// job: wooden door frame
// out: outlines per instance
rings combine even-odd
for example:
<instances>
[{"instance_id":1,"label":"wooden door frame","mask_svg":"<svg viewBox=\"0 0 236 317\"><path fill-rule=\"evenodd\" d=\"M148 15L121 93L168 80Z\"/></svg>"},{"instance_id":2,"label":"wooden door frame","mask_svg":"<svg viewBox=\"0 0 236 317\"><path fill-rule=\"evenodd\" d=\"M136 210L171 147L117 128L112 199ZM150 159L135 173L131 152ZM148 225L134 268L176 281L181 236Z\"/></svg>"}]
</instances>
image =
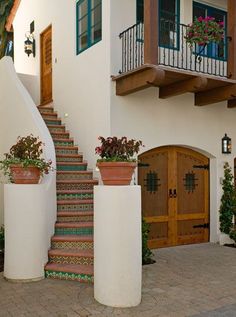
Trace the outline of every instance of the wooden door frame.
<instances>
[{"instance_id":1,"label":"wooden door frame","mask_svg":"<svg viewBox=\"0 0 236 317\"><path fill-rule=\"evenodd\" d=\"M178 145L166 145L164 146L156 147L142 153L139 156L154 152L155 154L159 150L168 150L170 154L169 161L170 159L174 160L173 154L176 156L179 148L181 151L181 153L185 153L189 155L192 151L194 157L201 159L200 160L204 159L208 159L209 167L211 161L209 155L206 155L206 153L202 153L196 149L190 147ZM206 222L210 223L210 228L204 232L205 241L206 240L210 241L211 229L211 203L210 196L211 190L210 192L211 177L210 168L208 174L204 176L204 186L206 191L205 194L205 199L204 203L205 207L204 210L208 210L208 214L207 217L204 217ZM171 216L175 222L184 218L182 215L177 215L177 200L172 200L170 203L175 205L171 206L168 205L169 213L169 220L170 218L170 209L172 209L172 213L176 215L171 215ZM176 178L177 174L177 160L176 158L175 163L174 173L168 169L168 176L170 183L174 180L171 178ZM169 236L167 244L163 242L163 247L167 247L170 246L173 239ZM176 232L172 232L172 234L177 240L177 236ZM149 217L151 221L151 219L155 220L156 217ZM159 220L157 222L162 222L161 215ZM152 249L152 241L149 245ZM137 170L137 180L138 178L138 168ZM166 220L166 215L162 220ZM173 228L178 229L174 225ZM162 247L161 242L159 247ZM169 174L172 172L174 175ZM198 215L200 214L195 214Z\"/></svg>"},{"instance_id":2,"label":"wooden door frame","mask_svg":"<svg viewBox=\"0 0 236 317\"><path fill-rule=\"evenodd\" d=\"M42 103L42 76L43 78L42 73L42 38L43 34L49 30L50 28L52 31L52 24L48 25L40 34L40 104L43 105L48 103L48 101L44 103L43 101ZM51 103L53 100L53 96L51 99ZM53 63L52 64L53 66Z\"/></svg>"}]
</instances>

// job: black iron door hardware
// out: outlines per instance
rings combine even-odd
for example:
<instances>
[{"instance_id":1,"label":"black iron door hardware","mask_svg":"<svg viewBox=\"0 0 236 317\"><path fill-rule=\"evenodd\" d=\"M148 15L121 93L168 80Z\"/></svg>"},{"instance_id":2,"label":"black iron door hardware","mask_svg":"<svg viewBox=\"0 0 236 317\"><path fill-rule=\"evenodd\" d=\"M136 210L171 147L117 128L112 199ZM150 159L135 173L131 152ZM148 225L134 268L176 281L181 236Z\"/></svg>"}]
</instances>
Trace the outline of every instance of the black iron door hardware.
<instances>
[{"instance_id":1,"label":"black iron door hardware","mask_svg":"<svg viewBox=\"0 0 236 317\"><path fill-rule=\"evenodd\" d=\"M202 224L194 225L193 228L201 228L208 229L209 227L209 223L206 223Z\"/></svg>"},{"instance_id":2,"label":"black iron door hardware","mask_svg":"<svg viewBox=\"0 0 236 317\"><path fill-rule=\"evenodd\" d=\"M173 189L169 189L169 198L176 198L177 197L177 193L176 189L171 190Z\"/></svg>"},{"instance_id":3,"label":"black iron door hardware","mask_svg":"<svg viewBox=\"0 0 236 317\"><path fill-rule=\"evenodd\" d=\"M209 165L193 165L193 168L200 169L209 170Z\"/></svg>"},{"instance_id":4,"label":"black iron door hardware","mask_svg":"<svg viewBox=\"0 0 236 317\"><path fill-rule=\"evenodd\" d=\"M151 165L148 163L143 163L139 162L138 165L138 167L148 167Z\"/></svg>"}]
</instances>

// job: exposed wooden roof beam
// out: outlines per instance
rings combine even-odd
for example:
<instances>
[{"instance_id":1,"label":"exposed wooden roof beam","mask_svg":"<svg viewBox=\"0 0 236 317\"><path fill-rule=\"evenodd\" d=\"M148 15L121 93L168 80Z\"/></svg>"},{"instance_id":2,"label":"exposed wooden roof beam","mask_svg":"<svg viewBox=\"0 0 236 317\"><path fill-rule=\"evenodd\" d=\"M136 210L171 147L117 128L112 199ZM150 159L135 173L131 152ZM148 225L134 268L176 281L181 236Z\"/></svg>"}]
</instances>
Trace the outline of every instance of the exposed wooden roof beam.
<instances>
[{"instance_id":1,"label":"exposed wooden roof beam","mask_svg":"<svg viewBox=\"0 0 236 317\"><path fill-rule=\"evenodd\" d=\"M20 4L21 0L15 0L9 16L8 17L6 25L5 24L6 31L10 32L11 30L12 24L15 17L17 11Z\"/></svg>"},{"instance_id":2,"label":"exposed wooden roof beam","mask_svg":"<svg viewBox=\"0 0 236 317\"><path fill-rule=\"evenodd\" d=\"M233 85L225 86L220 88L216 88L209 90L195 93L195 105L198 106L202 106L220 102L227 100L231 100L236 98L236 84L231 84Z\"/></svg>"},{"instance_id":3,"label":"exposed wooden roof beam","mask_svg":"<svg viewBox=\"0 0 236 317\"><path fill-rule=\"evenodd\" d=\"M152 67L150 68L140 68L140 70L135 72L127 73L127 75L116 78L116 94L120 96L124 96L146 88L152 86L158 86L164 80L165 76L165 71L157 67Z\"/></svg>"},{"instance_id":4,"label":"exposed wooden roof beam","mask_svg":"<svg viewBox=\"0 0 236 317\"><path fill-rule=\"evenodd\" d=\"M198 76L200 77L198 77L193 78L171 84L163 87L160 87L159 94L159 98L164 99L175 96L183 94L187 92L195 92L199 91L207 86L208 81L207 78Z\"/></svg>"},{"instance_id":5,"label":"exposed wooden roof beam","mask_svg":"<svg viewBox=\"0 0 236 317\"><path fill-rule=\"evenodd\" d=\"M228 106L227 104L228 108L235 108L236 106L236 99L231 99L233 100L228 100Z\"/></svg>"}]
</instances>

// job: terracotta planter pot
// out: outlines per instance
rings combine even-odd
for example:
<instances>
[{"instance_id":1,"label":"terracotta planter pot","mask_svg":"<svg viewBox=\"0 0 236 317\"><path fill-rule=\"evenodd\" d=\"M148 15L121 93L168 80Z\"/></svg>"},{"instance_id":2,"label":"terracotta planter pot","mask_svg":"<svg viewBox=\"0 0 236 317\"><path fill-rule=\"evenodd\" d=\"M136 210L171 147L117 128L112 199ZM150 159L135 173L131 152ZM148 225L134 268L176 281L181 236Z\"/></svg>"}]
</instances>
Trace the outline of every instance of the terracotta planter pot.
<instances>
[{"instance_id":1,"label":"terracotta planter pot","mask_svg":"<svg viewBox=\"0 0 236 317\"><path fill-rule=\"evenodd\" d=\"M97 167L98 167L101 174L101 177L104 185L130 185L131 180L136 166L137 166L137 162L97 162Z\"/></svg>"},{"instance_id":2,"label":"terracotta planter pot","mask_svg":"<svg viewBox=\"0 0 236 317\"><path fill-rule=\"evenodd\" d=\"M23 167L20 165L11 165L10 168L13 183L18 184L37 184L39 183L40 175L40 171L38 167L33 166Z\"/></svg>"}]
</instances>

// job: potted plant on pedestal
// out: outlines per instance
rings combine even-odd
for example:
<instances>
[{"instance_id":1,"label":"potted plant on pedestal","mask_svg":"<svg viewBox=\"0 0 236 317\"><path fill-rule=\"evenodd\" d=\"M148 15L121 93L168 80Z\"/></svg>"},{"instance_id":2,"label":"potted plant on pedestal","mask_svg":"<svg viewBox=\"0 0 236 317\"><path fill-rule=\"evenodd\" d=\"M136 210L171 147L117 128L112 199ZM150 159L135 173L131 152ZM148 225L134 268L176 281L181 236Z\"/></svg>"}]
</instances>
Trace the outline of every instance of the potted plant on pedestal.
<instances>
[{"instance_id":1,"label":"potted plant on pedestal","mask_svg":"<svg viewBox=\"0 0 236 317\"><path fill-rule=\"evenodd\" d=\"M131 180L136 166L137 166L137 161L134 155L138 153L142 145L142 141L137 141L133 139L128 140L127 137L123 137L119 138L115 137L109 137L105 138L100 136L99 139L102 145L95 148L95 153L99 155L101 158L97 160L97 166L101 174L102 182L103 180L104 185L130 185Z\"/></svg>"},{"instance_id":2,"label":"potted plant on pedestal","mask_svg":"<svg viewBox=\"0 0 236 317\"><path fill-rule=\"evenodd\" d=\"M50 160L46 161L43 157L42 159L43 150L42 148L43 144L38 138L31 135L24 137L18 137L16 144L11 147L9 153L5 153L5 159L0 162L0 169L2 169L5 175L9 177L10 182L17 184L38 184L41 176L44 174L48 174L52 167L51 168L52 163Z\"/></svg>"}]
</instances>

